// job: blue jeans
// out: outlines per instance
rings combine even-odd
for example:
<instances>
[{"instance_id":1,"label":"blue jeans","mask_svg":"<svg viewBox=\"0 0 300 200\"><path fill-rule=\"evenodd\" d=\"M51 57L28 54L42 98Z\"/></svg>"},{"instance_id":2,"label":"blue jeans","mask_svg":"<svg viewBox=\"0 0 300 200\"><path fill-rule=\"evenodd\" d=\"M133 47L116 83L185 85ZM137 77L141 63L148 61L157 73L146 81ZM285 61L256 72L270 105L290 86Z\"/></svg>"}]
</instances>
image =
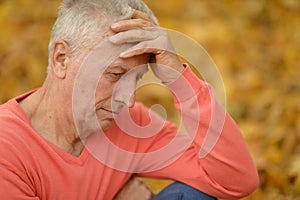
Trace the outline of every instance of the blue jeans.
<instances>
[{"instance_id":1,"label":"blue jeans","mask_svg":"<svg viewBox=\"0 0 300 200\"><path fill-rule=\"evenodd\" d=\"M194 188L182 183L178 182L175 182L165 188L158 194L152 199L155 200L215 200L217 199L204 193Z\"/></svg>"}]
</instances>

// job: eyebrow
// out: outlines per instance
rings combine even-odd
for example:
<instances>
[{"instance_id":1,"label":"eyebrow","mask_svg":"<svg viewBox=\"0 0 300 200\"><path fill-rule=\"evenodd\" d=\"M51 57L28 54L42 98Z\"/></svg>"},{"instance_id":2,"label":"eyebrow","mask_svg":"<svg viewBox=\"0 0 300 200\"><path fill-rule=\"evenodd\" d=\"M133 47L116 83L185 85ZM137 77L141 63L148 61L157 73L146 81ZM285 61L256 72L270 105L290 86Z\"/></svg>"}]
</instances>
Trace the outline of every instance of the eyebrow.
<instances>
[{"instance_id":1,"label":"eyebrow","mask_svg":"<svg viewBox=\"0 0 300 200\"><path fill-rule=\"evenodd\" d=\"M115 63L117 64L113 64L107 68L112 68L117 67L121 68L127 71L128 71L131 69L125 65L124 65L120 63Z\"/></svg>"},{"instance_id":2,"label":"eyebrow","mask_svg":"<svg viewBox=\"0 0 300 200\"><path fill-rule=\"evenodd\" d=\"M125 72L126 70L125 74L126 73L129 71L134 69L133 67L132 69L121 63L114 63L116 64L112 64L105 70L109 70L111 68L120 68L124 70ZM149 72L148 67L144 67L146 68L143 70L139 70L138 74L142 76L148 72L148 70ZM147 63L146 65L148 65Z\"/></svg>"}]
</instances>

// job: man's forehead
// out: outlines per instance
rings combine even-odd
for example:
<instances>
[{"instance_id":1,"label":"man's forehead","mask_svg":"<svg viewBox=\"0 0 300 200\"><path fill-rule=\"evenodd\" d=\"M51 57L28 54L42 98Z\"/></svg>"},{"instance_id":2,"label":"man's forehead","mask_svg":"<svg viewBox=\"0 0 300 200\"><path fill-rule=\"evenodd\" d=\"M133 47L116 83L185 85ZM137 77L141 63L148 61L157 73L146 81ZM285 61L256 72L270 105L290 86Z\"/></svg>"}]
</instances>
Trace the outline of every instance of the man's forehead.
<instances>
[{"instance_id":1,"label":"man's forehead","mask_svg":"<svg viewBox=\"0 0 300 200\"><path fill-rule=\"evenodd\" d=\"M137 67L140 66L144 66L144 65L149 63L150 56L148 54L144 54L142 55L137 56L127 59L123 59L119 58L112 63L109 67L120 67L126 69L127 71Z\"/></svg>"}]
</instances>

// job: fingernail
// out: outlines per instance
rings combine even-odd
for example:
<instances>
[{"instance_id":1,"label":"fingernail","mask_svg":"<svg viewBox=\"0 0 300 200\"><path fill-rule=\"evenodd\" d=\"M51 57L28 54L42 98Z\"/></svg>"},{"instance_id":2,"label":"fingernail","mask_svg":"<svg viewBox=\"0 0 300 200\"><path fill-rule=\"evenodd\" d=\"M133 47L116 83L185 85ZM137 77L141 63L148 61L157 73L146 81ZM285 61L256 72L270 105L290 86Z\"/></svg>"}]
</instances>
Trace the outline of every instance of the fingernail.
<instances>
[{"instance_id":1,"label":"fingernail","mask_svg":"<svg viewBox=\"0 0 300 200\"><path fill-rule=\"evenodd\" d=\"M133 17L132 16L134 11L131 7L126 7L124 8L123 8L121 12L122 12L122 16L124 16L121 18L125 19L129 19Z\"/></svg>"},{"instance_id":2,"label":"fingernail","mask_svg":"<svg viewBox=\"0 0 300 200\"><path fill-rule=\"evenodd\" d=\"M128 58L132 56L132 52L128 52L124 51L126 52L122 52L120 55L121 58Z\"/></svg>"},{"instance_id":3,"label":"fingernail","mask_svg":"<svg viewBox=\"0 0 300 200\"><path fill-rule=\"evenodd\" d=\"M126 57L127 52L122 52L120 55L120 57Z\"/></svg>"},{"instance_id":4,"label":"fingernail","mask_svg":"<svg viewBox=\"0 0 300 200\"><path fill-rule=\"evenodd\" d=\"M108 38L110 42L111 41L112 43L116 43L117 41L115 35L112 36Z\"/></svg>"},{"instance_id":5,"label":"fingernail","mask_svg":"<svg viewBox=\"0 0 300 200\"><path fill-rule=\"evenodd\" d=\"M113 23L111 26L112 29L115 29L119 27L119 24L117 23Z\"/></svg>"}]
</instances>

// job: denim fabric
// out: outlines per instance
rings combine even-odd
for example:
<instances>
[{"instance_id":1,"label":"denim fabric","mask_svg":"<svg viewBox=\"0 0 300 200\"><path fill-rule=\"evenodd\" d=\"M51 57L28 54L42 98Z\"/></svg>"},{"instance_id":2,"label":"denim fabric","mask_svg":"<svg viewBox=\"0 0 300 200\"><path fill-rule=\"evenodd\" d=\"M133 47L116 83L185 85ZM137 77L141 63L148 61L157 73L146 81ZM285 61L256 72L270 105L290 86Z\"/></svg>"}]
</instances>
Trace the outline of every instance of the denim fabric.
<instances>
[{"instance_id":1,"label":"denim fabric","mask_svg":"<svg viewBox=\"0 0 300 200\"><path fill-rule=\"evenodd\" d=\"M182 183L178 182L175 182L165 188L158 194L152 199L155 200L215 200L217 199L204 193L194 188Z\"/></svg>"}]
</instances>

